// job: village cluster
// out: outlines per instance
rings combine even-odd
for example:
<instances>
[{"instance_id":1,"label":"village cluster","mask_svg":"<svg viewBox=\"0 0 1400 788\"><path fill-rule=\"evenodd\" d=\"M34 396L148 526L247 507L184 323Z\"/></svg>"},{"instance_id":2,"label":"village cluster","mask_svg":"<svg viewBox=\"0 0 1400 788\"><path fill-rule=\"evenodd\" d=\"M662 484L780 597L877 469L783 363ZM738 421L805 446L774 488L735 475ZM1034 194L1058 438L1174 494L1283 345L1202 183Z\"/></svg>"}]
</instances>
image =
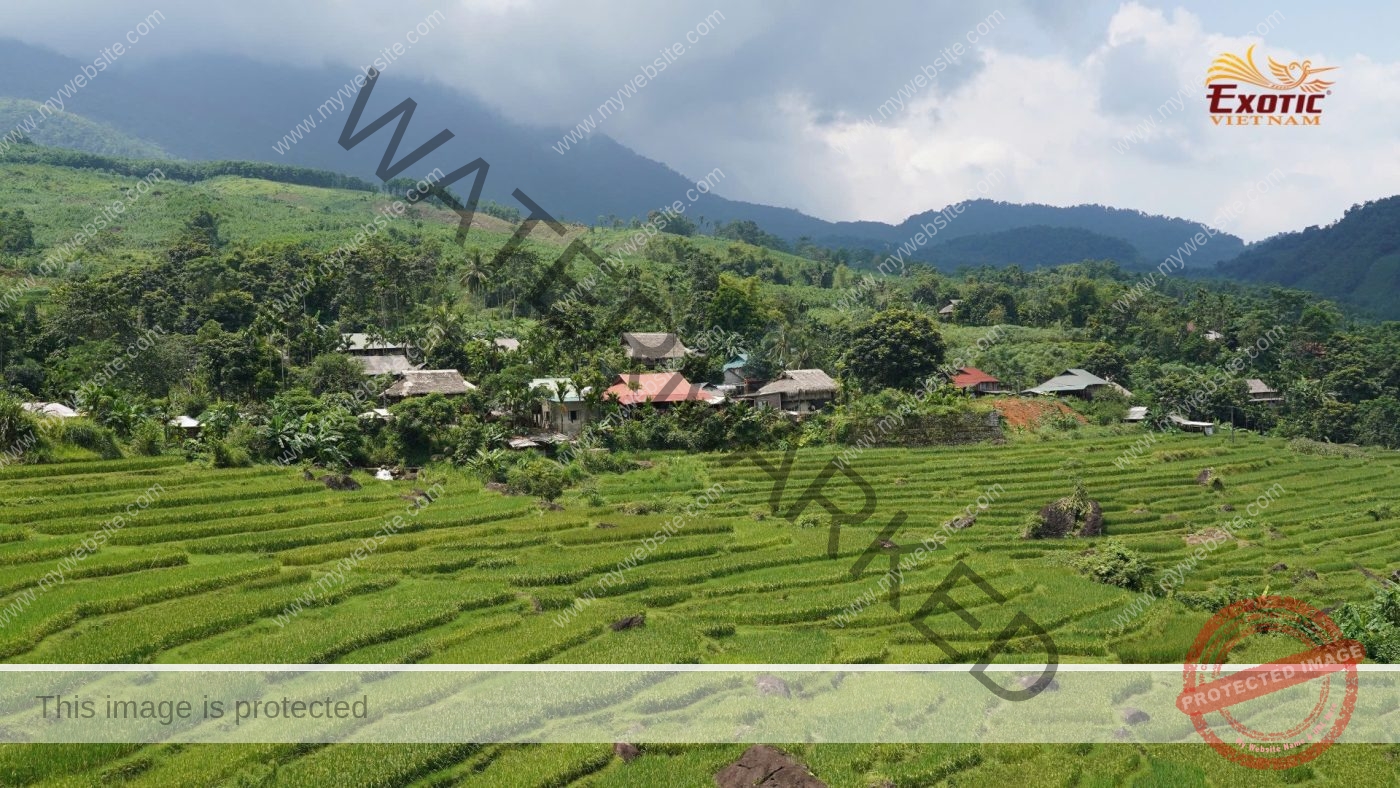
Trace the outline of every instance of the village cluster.
<instances>
[{"instance_id":1,"label":"village cluster","mask_svg":"<svg viewBox=\"0 0 1400 788\"><path fill-rule=\"evenodd\" d=\"M702 352L687 347L676 334L660 332L625 332L619 337L627 359L648 371L617 374L614 383L595 397L591 388L579 389L573 379L563 376L534 378L528 383L532 395L531 420L538 433L512 436L509 447L523 449L568 442L599 415L599 404L612 401L626 408L648 404L661 412L681 402L699 402L718 407L737 401L770 408L797 419L819 412L836 401L841 385L823 369L789 369L770 379L756 377L747 354L741 352L722 366L722 383L693 383L672 368L690 355ZM390 340L372 333L358 332L341 335L342 351L360 365L366 378L392 377L393 383L380 393L381 405L360 414L363 419L392 420L388 406L415 397L437 394L450 398L460 397L477 388L456 369L424 369L410 359L421 356L408 342ZM1085 369L1071 368L1037 385L1018 392L993 375L975 367L965 366L956 368L948 384L974 397L1017 396L1071 397L1089 401L1104 391L1131 398L1132 392ZM80 410L60 402L25 402L22 407L38 416L65 419L81 416ZM1283 402L1280 392L1259 378L1247 379L1250 402L1273 405ZM1167 416L1168 423L1182 431L1212 434L1214 422L1191 420L1173 413ZM171 419L167 426L189 438L198 437L202 425L200 419L183 414ZM1142 423L1148 420L1148 406L1131 406L1122 420L1127 423ZM497 337L492 342L504 354L519 351L521 341L512 337Z\"/></svg>"}]
</instances>

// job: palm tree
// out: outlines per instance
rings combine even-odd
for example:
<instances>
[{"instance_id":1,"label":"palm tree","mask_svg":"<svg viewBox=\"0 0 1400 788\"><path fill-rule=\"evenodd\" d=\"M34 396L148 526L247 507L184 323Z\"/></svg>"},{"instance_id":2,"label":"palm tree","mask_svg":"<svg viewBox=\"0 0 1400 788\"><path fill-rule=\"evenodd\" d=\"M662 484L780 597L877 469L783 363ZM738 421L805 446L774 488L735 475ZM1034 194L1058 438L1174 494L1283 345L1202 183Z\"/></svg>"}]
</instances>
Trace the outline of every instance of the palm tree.
<instances>
[{"instance_id":1,"label":"palm tree","mask_svg":"<svg viewBox=\"0 0 1400 788\"><path fill-rule=\"evenodd\" d=\"M765 338L764 347L765 353L776 366L785 369L789 367L789 360L793 352L795 341L786 322L779 322Z\"/></svg>"},{"instance_id":2,"label":"palm tree","mask_svg":"<svg viewBox=\"0 0 1400 788\"><path fill-rule=\"evenodd\" d=\"M474 249L467 259L461 278L463 284L469 293L477 295L483 292L492 275L490 265L486 260L479 249Z\"/></svg>"}]
</instances>

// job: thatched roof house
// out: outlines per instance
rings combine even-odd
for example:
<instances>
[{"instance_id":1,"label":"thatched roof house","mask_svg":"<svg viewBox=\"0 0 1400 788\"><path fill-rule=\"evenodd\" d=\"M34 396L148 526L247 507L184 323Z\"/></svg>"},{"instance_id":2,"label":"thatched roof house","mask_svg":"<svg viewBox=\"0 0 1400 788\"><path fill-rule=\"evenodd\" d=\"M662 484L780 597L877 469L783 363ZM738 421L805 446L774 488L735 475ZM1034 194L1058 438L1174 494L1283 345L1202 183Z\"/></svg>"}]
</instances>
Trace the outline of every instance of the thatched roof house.
<instances>
[{"instance_id":1,"label":"thatched roof house","mask_svg":"<svg viewBox=\"0 0 1400 788\"><path fill-rule=\"evenodd\" d=\"M652 332L623 332L622 343L625 348L627 358L653 365L666 360L683 358L692 353L674 333Z\"/></svg>"},{"instance_id":2,"label":"thatched roof house","mask_svg":"<svg viewBox=\"0 0 1400 788\"><path fill-rule=\"evenodd\" d=\"M1248 393L1250 402L1269 403L1274 403L1281 402L1283 399L1279 391L1273 388L1260 379L1247 379Z\"/></svg>"},{"instance_id":3,"label":"thatched roof house","mask_svg":"<svg viewBox=\"0 0 1400 788\"><path fill-rule=\"evenodd\" d=\"M405 355L355 355L351 357L360 364L364 375L371 377L383 375L397 375L418 369Z\"/></svg>"},{"instance_id":4,"label":"thatched roof house","mask_svg":"<svg viewBox=\"0 0 1400 788\"><path fill-rule=\"evenodd\" d=\"M436 394L451 396L465 395L469 390L474 390L476 386L465 380L456 369L445 370L413 370L403 373L399 380L382 394L385 398L401 400L409 397Z\"/></svg>"},{"instance_id":5,"label":"thatched roof house","mask_svg":"<svg viewBox=\"0 0 1400 788\"><path fill-rule=\"evenodd\" d=\"M840 385L821 369L785 370L778 378L762 387L752 397L755 403L765 404L776 409L801 413L807 413L817 410L834 400Z\"/></svg>"}]
</instances>

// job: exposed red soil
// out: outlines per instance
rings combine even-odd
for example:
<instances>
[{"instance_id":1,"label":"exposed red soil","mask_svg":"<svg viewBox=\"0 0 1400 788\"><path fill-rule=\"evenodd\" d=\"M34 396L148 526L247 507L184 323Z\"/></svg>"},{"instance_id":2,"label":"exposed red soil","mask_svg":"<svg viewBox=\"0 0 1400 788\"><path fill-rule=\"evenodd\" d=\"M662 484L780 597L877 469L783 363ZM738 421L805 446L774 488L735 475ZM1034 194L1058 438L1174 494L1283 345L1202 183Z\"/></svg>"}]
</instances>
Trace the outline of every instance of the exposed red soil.
<instances>
[{"instance_id":1,"label":"exposed red soil","mask_svg":"<svg viewBox=\"0 0 1400 788\"><path fill-rule=\"evenodd\" d=\"M1001 416L1006 426L1019 429L1034 428L1039 426L1048 419L1062 414L1072 416L1082 423L1088 420L1076 413L1067 405L1056 399L1042 398L1005 397L994 400L993 404Z\"/></svg>"}]
</instances>

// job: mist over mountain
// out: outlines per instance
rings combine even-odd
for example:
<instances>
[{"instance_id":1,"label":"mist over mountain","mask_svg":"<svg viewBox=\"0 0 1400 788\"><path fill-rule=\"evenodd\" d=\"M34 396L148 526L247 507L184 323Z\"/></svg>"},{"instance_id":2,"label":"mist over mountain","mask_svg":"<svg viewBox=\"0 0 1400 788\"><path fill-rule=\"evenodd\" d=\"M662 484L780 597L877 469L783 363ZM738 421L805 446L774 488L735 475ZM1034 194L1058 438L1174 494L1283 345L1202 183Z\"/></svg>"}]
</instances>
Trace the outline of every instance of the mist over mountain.
<instances>
[{"instance_id":1,"label":"mist over mountain","mask_svg":"<svg viewBox=\"0 0 1400 788\"><path fill-rule=\"evenodd\" d=\"M355 68L341 66L314 68L275 66L240 57L184 55L129 68L120 63L70 95L55 94L78 74L80 62L47 50L12 41L0 41L0 97L41 102L60 95L64 112L42 122L36 141L105 153L148 148L191 160L250 160L328 169L373 180L395 124L347 151L337 143L353 102ZM405 98L413 98L417 107L397 156L401 158L445 128L455 136L404 173L418 178L437 167L448 173L480 156L490 164L482 196L513 205L512 191L520 188L557 217L588 223L602 216L638 217L677 200L709 173L679 173L596 133L560 154L556 147L565 130L516 124L471 96L443 86L395 74L391 65L377 82L358 128L362 128ZM1065 207L976 200L962 204L962 213L908 257L948 266L956 256L942 244L964 238L1033 227L1077 229L1128 244L1142 262L1164 258L1199 228L1194 222L1096 205ZM709 193L687 208L687 214L714 223L748 219L789 242L806 237L818 244L892 252L908 242L945 207L915 215L896 225L870 221L828 222L791 209L730 200ZM1080 244L1045 243L1042 232L1007 235L975 245L977 263L1046 265L1074 261ZM1205 266L1237 255L1245 246L1239 238L1221 233L1187 264ZM1125 257L1127 247L1098 243L1088 248L1119 251ZM90 133L54 135L60 124ZM470 189L470 176L452 187L463 195ZM4 118L20 124L24 113L10 112ZM720 191L724 176L715 175Z\"/></svg>"}]
</instances>

